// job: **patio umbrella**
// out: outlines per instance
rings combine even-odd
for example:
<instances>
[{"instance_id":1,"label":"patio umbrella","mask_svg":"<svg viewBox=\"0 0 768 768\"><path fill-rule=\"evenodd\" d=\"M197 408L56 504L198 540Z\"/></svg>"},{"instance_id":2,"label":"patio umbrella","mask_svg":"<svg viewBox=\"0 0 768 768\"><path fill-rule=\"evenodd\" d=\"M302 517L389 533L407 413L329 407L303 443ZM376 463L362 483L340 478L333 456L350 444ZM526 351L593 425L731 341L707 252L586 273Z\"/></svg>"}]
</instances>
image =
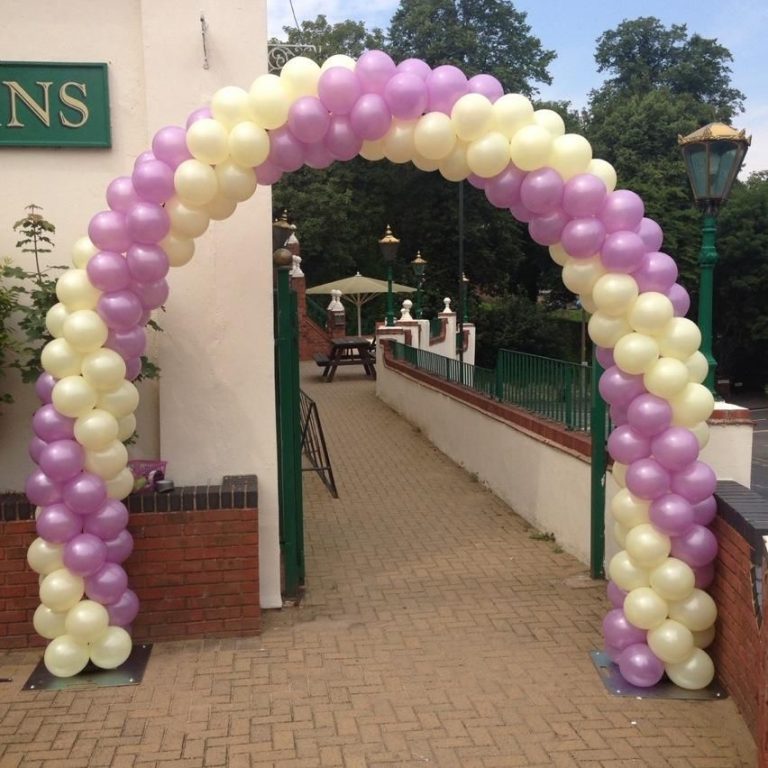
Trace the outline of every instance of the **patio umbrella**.
<instances>
[{"instance_id":1,"label":"patio umbrella","mask_svg":"<svg viewBox=\"0 0 768 768\"><path fill-rule=\"evenodd\" d=\"M388 290L388 281L363 276L358 272L354 276L311 287L306 290L306 294L329 294L334 290L341 290L341 298L357 307L357 315L358 335L361 335L361 309L362 305L382 294L386 294ZM416 292L416 288L392 282L392 293L411 293Z\"/></svg>"}]
</instances>

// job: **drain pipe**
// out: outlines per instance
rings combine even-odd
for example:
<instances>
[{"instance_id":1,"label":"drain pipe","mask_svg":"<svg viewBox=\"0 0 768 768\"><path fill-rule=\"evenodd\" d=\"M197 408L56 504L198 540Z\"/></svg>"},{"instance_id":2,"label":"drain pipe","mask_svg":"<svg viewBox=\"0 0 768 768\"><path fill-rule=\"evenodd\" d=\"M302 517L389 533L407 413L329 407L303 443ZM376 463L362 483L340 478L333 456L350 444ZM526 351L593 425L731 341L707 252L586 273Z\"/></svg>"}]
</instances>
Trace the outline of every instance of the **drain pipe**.
<instances>
[{"instance_id":1,"label":"drain pipe","mask_svg":"<svg viewBox=\"0 0 768 768\"><path fill-rule=\"evenodd\" d=\"M604 569L605 547L605 493L606 471L606 405L599 392L598 383L603 370L596 357L593 346L592 360L591 393L591 519L590 542L590 571L592 579L601 579L605 577Z\"/></svg>"}]
</instances>

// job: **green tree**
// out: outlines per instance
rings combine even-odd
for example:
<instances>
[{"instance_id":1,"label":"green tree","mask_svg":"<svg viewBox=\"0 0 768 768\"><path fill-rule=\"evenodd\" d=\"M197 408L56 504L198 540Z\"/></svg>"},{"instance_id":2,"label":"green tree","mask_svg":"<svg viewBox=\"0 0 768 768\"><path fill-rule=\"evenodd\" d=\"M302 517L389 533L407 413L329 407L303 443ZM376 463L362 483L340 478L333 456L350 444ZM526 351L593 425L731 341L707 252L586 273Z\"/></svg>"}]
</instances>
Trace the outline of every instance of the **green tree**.
<instances>
[{"instance_id":1,"label":"green tree","mask_svg":"<svg viewBox=\"0 0 768 768\"><path fill-rule=\"evenodd\" d=\"M312 45L315 50L308 50L302 54L320 63L332 55L344 53L355 58L359 57L365 50L382 48L384 44L384 33L378 28L368 31L363 22L348 20L333 24L329 24L326 16L321 14L314 20L303 21L298 29L294 27L283 27L286 37L284 42L290 45ZM282 41L271 39L270 44L278 44Z\"/></svg>"}]
</instances>

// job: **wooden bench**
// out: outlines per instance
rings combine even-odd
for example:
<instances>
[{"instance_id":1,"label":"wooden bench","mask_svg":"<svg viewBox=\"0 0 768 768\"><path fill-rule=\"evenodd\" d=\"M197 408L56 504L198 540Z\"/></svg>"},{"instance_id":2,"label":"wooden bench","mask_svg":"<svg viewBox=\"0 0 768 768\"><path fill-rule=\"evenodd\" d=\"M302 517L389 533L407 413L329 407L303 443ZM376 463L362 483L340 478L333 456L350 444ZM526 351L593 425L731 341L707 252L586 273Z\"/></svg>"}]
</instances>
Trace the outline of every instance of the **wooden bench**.
<instances>
[{"instance_id":1,"label":"wooden bench","mask_svg":"<svg viewBox=\"0 0 768 768\"><path fill-rule=\"evenodd\" d=\"M330 364L330 359L327 354L321 353L317 353L313 355L315 362L318 366L325 367Z\"/></svg>"}]
</instances>

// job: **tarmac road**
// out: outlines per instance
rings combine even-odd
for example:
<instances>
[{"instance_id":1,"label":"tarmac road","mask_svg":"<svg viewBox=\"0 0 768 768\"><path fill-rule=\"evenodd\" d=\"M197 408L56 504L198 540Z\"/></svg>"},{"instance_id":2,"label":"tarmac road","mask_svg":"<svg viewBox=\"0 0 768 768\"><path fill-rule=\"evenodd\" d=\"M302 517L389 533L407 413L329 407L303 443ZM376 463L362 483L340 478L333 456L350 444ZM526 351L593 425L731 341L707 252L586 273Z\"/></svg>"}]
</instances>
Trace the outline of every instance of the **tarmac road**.
<instances>
[{"instance_id":1,"label":"tarmac road","mask_svg":"<svg viewBox=\"0 0 768 768\"><path fill-rule=\"evenodd\" d=\"M750 409L755 424L753 436L752 489L768 499L768 405Z\"/></svg>"}]
</instances>

